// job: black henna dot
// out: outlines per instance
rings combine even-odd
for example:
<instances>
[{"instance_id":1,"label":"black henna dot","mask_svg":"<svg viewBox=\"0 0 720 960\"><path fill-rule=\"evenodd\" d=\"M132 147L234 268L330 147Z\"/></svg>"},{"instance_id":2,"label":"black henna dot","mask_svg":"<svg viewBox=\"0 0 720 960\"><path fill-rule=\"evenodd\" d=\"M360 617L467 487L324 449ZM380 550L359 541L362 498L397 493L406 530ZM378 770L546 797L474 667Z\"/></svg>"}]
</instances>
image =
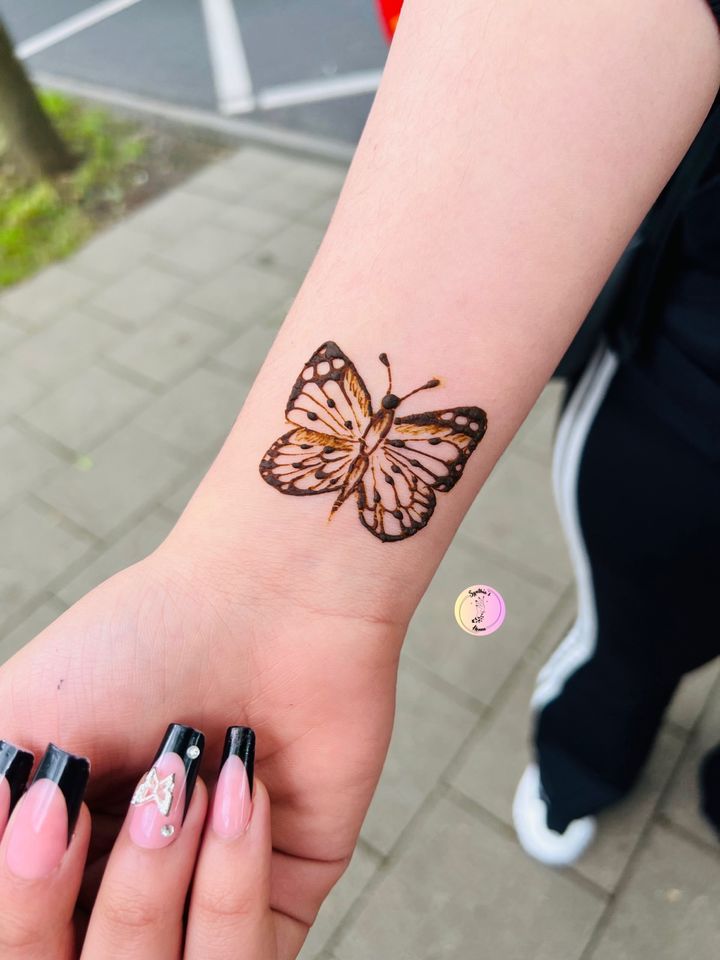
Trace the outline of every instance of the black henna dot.
<instances>
[{"instance_id":1,"label":"black henna dot","mask_svg":"<svg viewBox=\"0 0 720 960\"><path fill-rule=\"evenodd\" d=\"M336 404L334 400L332 399L327 399L327 404L329 408L335 408Z\"/></svg>"},{"instance_id":2,"label":"black henna dot","mask_svg":"<svg viewBox=\"0 0 720 960\"><path fill-rule=\"evenodd\" d=\"M314 477L318 479L322 479L326 478L327 475L325 473L322 469L319 469L315 472Z\"/></svg>"},{"instance_id":3,"label":"black henna dot","mask_svg":"<svg viewBox=\"0 0 720 960\"><path fill-rule=\"evenodd\" d=\"M393 516L398 519L402 519L403 515L402 511L399 509L397 509L393 511Z\"/></svg>"},{"instance_id":4,"label":"black henna dot","mask_svg":"<svg viewBox=\"0 0 720 960\"><path fill-rule=\"evenodd\" d=\"M392 465L391 470L395 473L401 473L401 469L400 467L396 465Z\"/></svg>"},{"instance_id":5,"label":"black henna dot","mask_svg":"<svg viewBox=\"0 0 720 960\"><path fill-rule=\"evenodd\" d=\"M295 469L302 469L304 464L300 462L296 462L291 465Z\"/></svg>"},{"instance_id":6,"label":"black henna dot","mask_svg":"<svg viewBox=\"0 0 720 960\"><path fill-rule=\"evenodd\" d=\"M316 421L318 419L318 415L312 411L307 413L308 418L312 421Z\"/></svg>"},{"instance_id":7,"label":"black henna dot","mask_svg":"<svg viewBox=\"0 0 720 960\"><path fill-rule=\"evenodd\" d=\"M374 502L376 503L380 502L381 499L380 495L376 489L374 492Z\"/></svg>"},{"instance_id":8,"label":"black henna dot","mask_svg":"<svg viewBox=\"0 0 720 960\"><path fill-rule=\"evenodd\" d=\"M421 467L422 465L418 460L414 459L410 461L411 465L417 467Z\"/></svg>"},{"instance_id":9,"label":"black henna dot","mask_svg":"<svg viewBox=\"0 0 720 960\"><path fill-rule=\"evenodd\" d=\"M323 453L327 454L330 453L334 452L334 448L331 446L325 446L323 449Z\"/></svg>"},{"instance_id":10,"label":"black henna dot","mask_svg":"<svg viewBox=\"0 0 720 960\"><path fill-rule=\"evenodd\" d=\"M389 476L386 476L385 479L386 483L391 484L389 485L394 485L395 482L393 478Z\"/></svg>"},{"instance_id":11,"label":"black henna dot","mask_svg":"<svg viewBox=\"0 0 720 960\"><path fill-rule=\"evenodd\" d=\"M350 420L345 420L344 425L347 429L351 429L353 426L353 422Z\"/></svg>"},{"instance_id":12,"label":"black henna dot","mask_svg":"<svg viewBox=\"0 0 720 960\"><path fill-rule=\"evenodd\" d=\"M428 442L432 445L437 445L442 442L440 438L431 438Z\"/></svg>"},{"instance_id":13,"label":"black henna dot","mask_svg":"<svg viewBox=\"0 0 720 960\"><path fill-rule=\"evenodd\" d=\"M301 445L300 443L300 448L304 450L310 449L311 445L306 443L302 443Z\"/></svg>"}]
</instances>

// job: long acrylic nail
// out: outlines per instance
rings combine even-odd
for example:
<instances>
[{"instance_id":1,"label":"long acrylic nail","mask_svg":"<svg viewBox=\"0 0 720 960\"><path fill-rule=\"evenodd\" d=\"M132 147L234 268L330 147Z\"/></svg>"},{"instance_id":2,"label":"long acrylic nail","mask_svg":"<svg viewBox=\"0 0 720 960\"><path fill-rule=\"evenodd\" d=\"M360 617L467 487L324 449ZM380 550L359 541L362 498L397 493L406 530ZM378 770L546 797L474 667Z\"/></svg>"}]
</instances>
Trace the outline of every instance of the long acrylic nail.
<instances>
[{"instance_id":1,"label":"long acrylic nail","mask_svg":"<svg viewBox=\"0 0 720 960\"><path fill-rule=\"evenodd\" d=\"M185 818L195 784L205 744L204 734L194 728L179 724L170 724L155 757L152 766L139 783L132 797L129 827L130 836L137 845L149 849L158 849L166 846L174 840Z\"/></svg>"},{"instance_id":2,"label":"long acrylic nail","mask_svg":"<svg viewBox=\"0 0 720 960\"><path fill-rule=\"evenodd\" d=\"M219 836L228 839L236 838L247 829L252 811L252 794L255 746L255 733L250 727L234 726L227 729L212 811L212 828Z\"/></svg>"},{"instance_id":3,"label":"long acrylic nail","mask_svg":"<svg viewBox=\"0 0 720 960\"><path fill-rule=\"evenodd\" d=\"M4 831L11 813L26 787L27 781L34 762L34 755L8 742L0 740L0 838Z\"/></svg>"},{"instance_id":4,"label":"long acrylic nail","mask_svg":"<svg viewBox=\"0 0 720 960\"><path fill-rule=\"evenodd\" d=\"M30 787L20 801L8 827L9 833L6 857L7 866L15 875L25 879L37 879L48 875L59 865L72 836L89 778L90 764L86 758L69 754L51 743L41 760Z\"/></svg>"}]
</instances>

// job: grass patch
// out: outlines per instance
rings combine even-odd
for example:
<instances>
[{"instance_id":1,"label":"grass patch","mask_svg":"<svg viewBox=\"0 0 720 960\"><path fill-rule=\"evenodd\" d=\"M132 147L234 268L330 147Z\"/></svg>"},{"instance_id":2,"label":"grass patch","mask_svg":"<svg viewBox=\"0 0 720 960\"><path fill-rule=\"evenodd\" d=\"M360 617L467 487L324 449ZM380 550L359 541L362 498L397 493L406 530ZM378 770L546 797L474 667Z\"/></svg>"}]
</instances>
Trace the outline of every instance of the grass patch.
<instances>
[{"instance_id":1,"label":"grass patch","mask_svg":"<svg viewBox=\"0 0 720 960\"><path fill-rule=\"evenodd\" d=\"M11 285L47 264L70 254L101 224L117 218L125 211L128 199L147 178L148 174L141 162L147 150L148 140L146 133L138 125L119 120L105 110L86 106L55 92L42 92L40 96L43 106L70 150L81 159L78 166L67 174L30 184L14 161L0 131L0 287Z\"/></svg>"}]
</instances>

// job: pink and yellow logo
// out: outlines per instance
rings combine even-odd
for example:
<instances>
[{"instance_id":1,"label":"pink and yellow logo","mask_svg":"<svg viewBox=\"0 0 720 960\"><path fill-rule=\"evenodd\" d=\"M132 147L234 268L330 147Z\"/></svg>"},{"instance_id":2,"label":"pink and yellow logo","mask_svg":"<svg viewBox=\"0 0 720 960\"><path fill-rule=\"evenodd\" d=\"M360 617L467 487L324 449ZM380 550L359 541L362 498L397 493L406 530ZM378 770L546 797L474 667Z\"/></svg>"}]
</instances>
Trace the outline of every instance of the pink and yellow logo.
<instances>
[{"instance_id":1,"label":"pink and yellow logo","mask_svg":"<svg viewBox=\"0 0 720 960\"><path fill-rule=\"evenodd\" d=\"M488 635L496 631L503 623L506 611L505 603L500 593L492 587L485 585L475 585L466 588L456 599L454 612L457 623L464 631L475 636Z\"/></svg>"}]
</instances>

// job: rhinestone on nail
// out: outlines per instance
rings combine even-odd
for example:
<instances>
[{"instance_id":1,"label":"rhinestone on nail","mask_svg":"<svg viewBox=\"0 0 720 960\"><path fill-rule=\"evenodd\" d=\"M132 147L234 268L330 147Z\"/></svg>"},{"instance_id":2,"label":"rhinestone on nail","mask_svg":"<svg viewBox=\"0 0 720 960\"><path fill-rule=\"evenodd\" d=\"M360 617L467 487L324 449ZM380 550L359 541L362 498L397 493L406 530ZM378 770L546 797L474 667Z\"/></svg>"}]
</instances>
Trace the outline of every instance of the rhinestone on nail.
<instances>
[{"instance_id":1,"label":"rhinestone on nail","mask_svg":"<svg viewBox=\"0 0 720 960\"><path fill-rule=\"evenodd\" d=\"M160 832L163 837L171 837L174 833L174 826L170 825L171 824L167 824L162 826Z\"/></svg>"},{"instance_id":2,"label":"rhinestone on nail","mask_svg":"<svg viewBox=\"0 0 720 960\"><path fill-rule=\"evenodd\" d=\"M199 757L200 753L200 749L197 745L193 745L188 747L186 751L186 756L191 759L195 759Z\"/></svg>"}]
</instances>

